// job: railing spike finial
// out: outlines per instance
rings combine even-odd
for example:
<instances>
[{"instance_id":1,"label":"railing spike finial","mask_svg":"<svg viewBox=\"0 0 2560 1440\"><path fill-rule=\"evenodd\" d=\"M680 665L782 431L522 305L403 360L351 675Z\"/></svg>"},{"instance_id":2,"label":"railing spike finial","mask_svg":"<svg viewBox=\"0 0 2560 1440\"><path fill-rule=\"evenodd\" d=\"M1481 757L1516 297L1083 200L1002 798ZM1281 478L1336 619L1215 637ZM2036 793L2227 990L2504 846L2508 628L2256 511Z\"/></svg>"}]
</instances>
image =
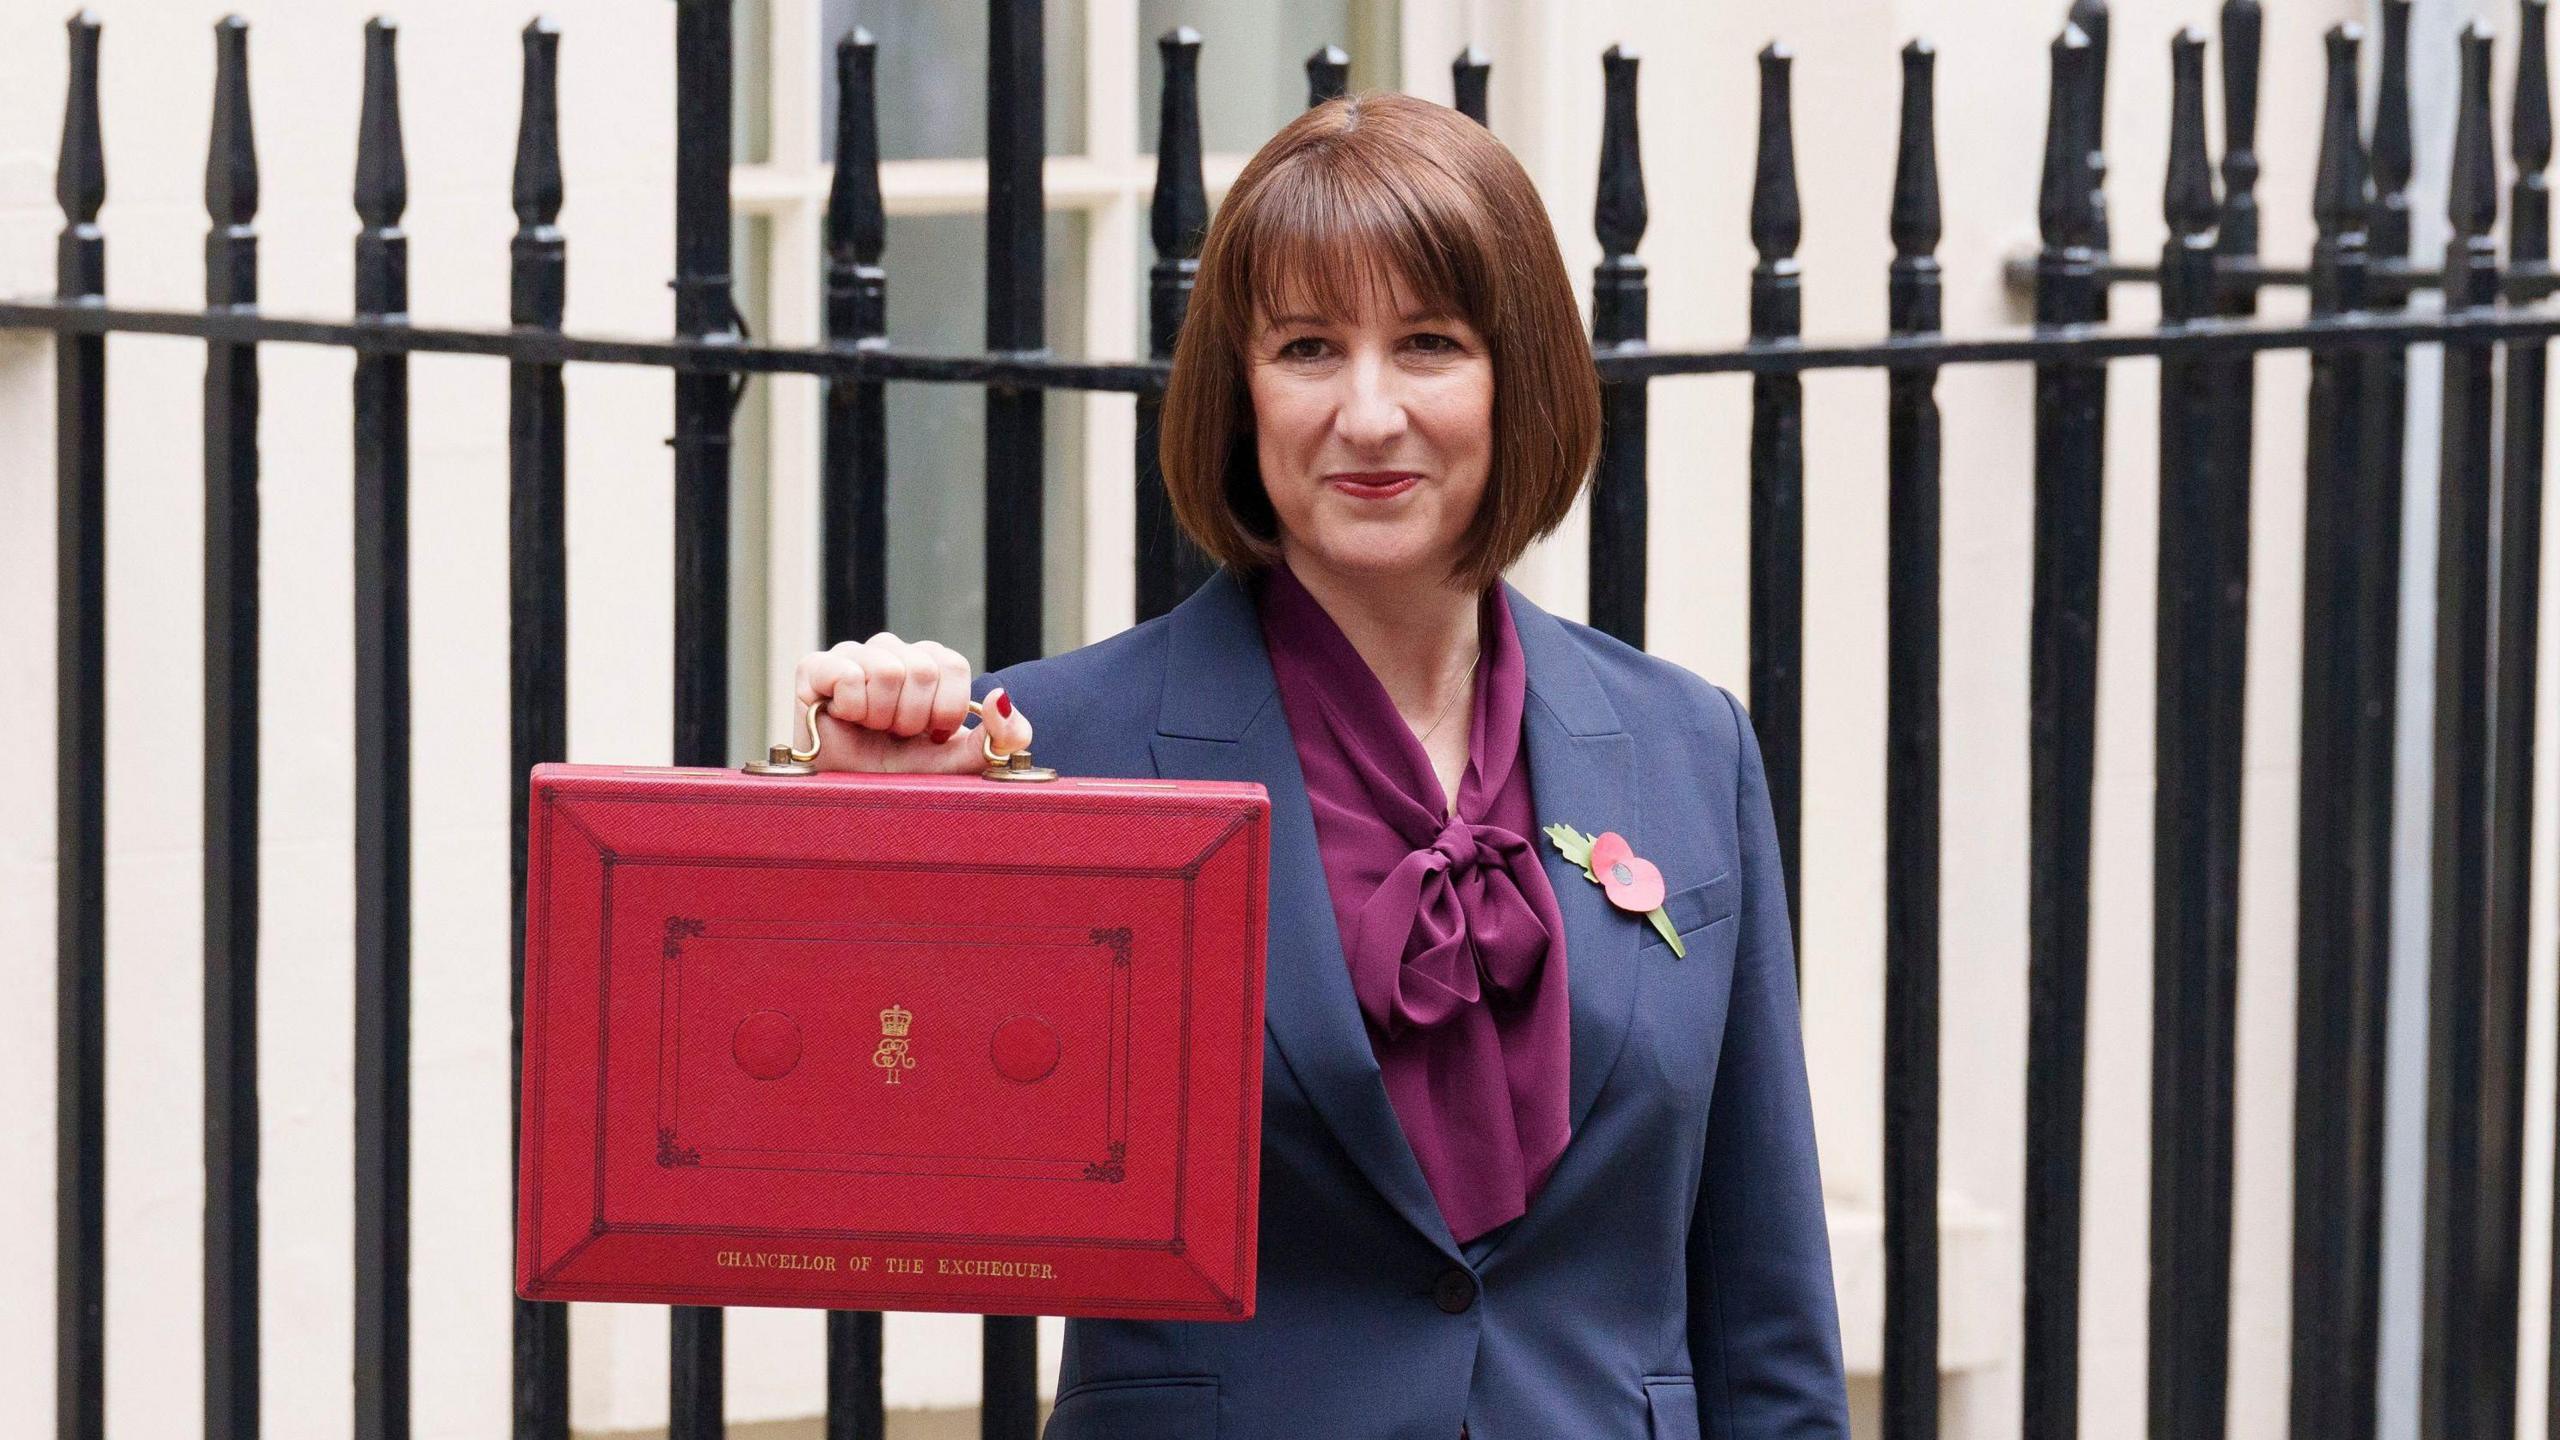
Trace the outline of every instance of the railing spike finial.
<instances>
[{"instance_id":1,"label":"railing spike finial","mask_svg":"<svg viewBox=\"0 0 2560 1440\"><path fill-rule=\"evenodd\" d=\"M2492 32L2486 22L2475 18L2466 24L2460 36L2460 87L2455 144L2448 189L2448 216L2455 236L2485 243L2495 226L2497 207L2494 140L2492 134L2490 83ZM2473 297L2473 303L2485 303L2485 297Z\"/></svg>"},{"instance_id":2,"label":"railing spike finial","mask_svg":"<svg viewBox=\"0 0 2560 1440\"><path fill-rule=\"evenodd\" d=\"M214 104L206 177L206 201L209 213L218 226L245 226L253 219L258 206L259 184L247 79L248 21L234 13L216 22L217 65Z\"/></svg>"},{"instance_id":3,"label":"railing spike finial","mask_svg":"<svg viewBox=\"0 0 2560 1440\"><path fill-rule=\"evenodd\" d=\"M2171 129L2164 193L2164 212L2172 236L2190 244L2214 229L2218 218L2210 156L2207 151L2203 63L2206 40L2193 26L2183 27L2171 40L2172 72Z\"/></svg>"},{"instance_id":4,"label":"railing spike finial","mask_svg":"<svg viewBox=\"0 0 2560 1440\"><path fill-rule=\"evenodd\" d=\"M357 212L368 227L379 229L396 226L405 210L407 177L398 95L396 49L398 31L395 21L376 15L365 24L364 75L359 124L355 194Z\"/></svg>"},{"instance_id":5,"label":"railing spike finial","mask_svg":"<svg viewBox=\"0 0 2560 1440\"><path fill-rule=\"evenodd\" d=\"M2552 119L2547 47L2548 0L2520 0L2518 56L2511 114L2513 156L2521 172L2538 173L2548 168L2552 152Z\"/></svg>"},{"instance_id":6,"label":"railing spike finial","mask_svg":"<svg viewBox=\"0 0 2560 1440\"><path fill-rule=\"evenodd\" d=\"M2221 12L2224 154L2221 166L2223 189L2220 248L2225 255L2255 257L2260 251L2258 206L2255 191L2261 168L2256 142L2264 15L2259 0L2225 0Z\"/></svg>"},{"instance_id":7,"label":"railing spike finial","mask_svg":"<svg viewBox=\"0 0 2560 1440\"><path fill-rule=\"evenodd\" d=\"M1899 258L1933 253L1942 236L1941 198L1936 162L1934 119L1934 48L1924 39L1914 38L1901 51L1903 83L1896 166L1889 230Z\"/></svg>"},{"instance_id":8,"label":"railing spike finial","mask_svg":"<svg viewBox=\"0 0 2560 1440\"><path fill-rule=\"evenodd\" d=\"M2511 188L2511 214L2509 242L2510 280L2524 300L2539 300L2550 292L2550 188L2546 171L2552 156L2552 122L2548 53L2548 0L2520 0L2518 47L2511 114L2511 145L2517 172Z\"/></svg>"},{"instance_id":9,"label":"railing spike finial","mask_svg":"<svg viewBox=\"0 0 2560 1440\"><path fill-rule=\"evenodd\" d=\"M2324 239L2364 232L2369 216L2367 164L2358 128L2358 60L2364 30L2357 24L2345 22L2333 25L2325 34L2326 70L2322 133L2316 168L2313 210L2317 230Z\"/></svg>"},{"instance_id":10,"label":"railing spike finial","mask_svg":"<svg viewBox=\"0 0 2560 1440\"><path fill-rule=\"evenodd\" d=\"M76 226L93 225L107 195L99 96L99 62L101 23L94 12L85 8L71 16L66 23L69 39L69 71L55 189L56 197L67 221Z\"/></svg>"},{"instance_id":11,"label":"railing spike finial","mask_svg":"<svg viewBox=\"0 0 2560 1440\"><path fill-rule=\"evenodd\" d=\"M1760 81L1757 151L1749 225L1753 243L1763 262L1795 254L1801 235L1801 210L1791 125L1791 82L1792 52L1774 40L1757 53Z\"/></svg>"},{"instance_id":12,"label":"railing spike finial","mask_svg":"<svg viewBox=\"0 0 2560 1440\"><path fill-rule=\"evenodd\" d=\"M1606 259L1633 254L1649 222L1637 122L1637 74L1639 57L1614 43L1604 53L1604 118L1595 209L1595 230Z\"/></svg>"},{"instance_id":13,"label":"railing spike finial","mask_svg":"<svg viewBox=\"0 0 2560 1440\"><path fill-rule=\"evenodd\" d=\"M2383 197L2404 193L2412 177L2414 153L2408 58L2413 0L2382 0L2382 50L2376 104L2369 152L2375 185Z\"/></svg>"},{"instance_id":14,"label":"railing spike finial","mask_svg":"<svg viewBox=\"0 0 2560 1440\"><path fill-rule=\"evenodd\" d=\"M836 53L839 98L836 133L835 162L826 215L828 246L840 265L877 265L885 247L885 209L881 188L876 83L877 41L871 32L857 24L839 40Z\"/></svg>"},{"instance_id":15,"label":"railing spike finial","mask_svg":"<svg viewBox=\"0 0 2560 1440\"><path fill-rule=\"evenodd\" d=\"M2088 233L2088 244L2102 255L2111 249L2111 231L2106 194L2108 171L2104 138L2106 93L2109 69L2111 12L2106 0L2075 0L2067 18L2088 40L2087 184L2090 191ZM2101 286L2098 303L2104 308L2106 291Z\"/></svg>"},{"instance_id":16,"label":"railing spike finial","mask_svg":"<svg viewBox=\"0 0 2560 1440\"><path fill-rule=\"evenodd\" d=\"M1308 109L1347 94L1351 61L1347 52L1337 45L1325 44L1310 55L1304 64L1308 80Z\"/></svg>"},{"instance_id":17,"label":"railing spike finial","mask_svg":"<svg viewBox=\"0 0 2560 1440\"><path fill-rule=\"evenodd\" d=\"M523 65L519 125L512 183L512 206L522 229L555 225L564 198L557 102L557 62L560 33L554 21L537 15L522 30Z\"/></svg>"},{"instance_id":18,"label":"railing spike finial","mask_svg":"<svg viewBox=\"0 0 2560 1440\"><path fill-rule=\"evenodd\" d=\"M1490 62L1488 54L1471 42L1461 50L1452 62L1453 107L1481 125L1489 125L1488 89Z\"/></svg>"},{"instance_id":19,"label":"railing spike finial","mask_svg":"<svg viewBox=\"0 0 2560 1440\"><path fill-rule=\"evenodd\" d=\"M2412 110L2409 79L2409 42L2413 0L2382 0L2377 93L2368 156L2375 191L2368 221L2368 252L2375 263L2372 300L2383 307L2405 304L2408 292L2406 265L2411 250L2412 220L2408 190L2413 172Z\"/></svg>"},{"instance_id":20,"label":"railing spike finial","mask_svg":"<svg viewBox=\"0 0 2560 1440\"><path fill-rule=\"evenodd\" d=\"M1155 185L1151 208L1152 241L1159 259L1196 259L1208 220L1208 206L1203 168L1198 81L1198 63L1202 39L1197 29L1177 25L1158 39L1162 76Z\"/></svg>"},{"instance_id":21,"label":"railing spike finial","mask_svg":"<svg viewBox=\"0 0 2560 1440\"><path fill-rule=\"evenodd\" d=\"M2089 126L2086 90L2090 80L2090 41L2077 24L2067 24L2049 47L2051 62L2048 123L2039 198L2040 235L2047 246L2087 248L2092 238L2092 193L2086 182Z\"/></svg>"}]
</instances>

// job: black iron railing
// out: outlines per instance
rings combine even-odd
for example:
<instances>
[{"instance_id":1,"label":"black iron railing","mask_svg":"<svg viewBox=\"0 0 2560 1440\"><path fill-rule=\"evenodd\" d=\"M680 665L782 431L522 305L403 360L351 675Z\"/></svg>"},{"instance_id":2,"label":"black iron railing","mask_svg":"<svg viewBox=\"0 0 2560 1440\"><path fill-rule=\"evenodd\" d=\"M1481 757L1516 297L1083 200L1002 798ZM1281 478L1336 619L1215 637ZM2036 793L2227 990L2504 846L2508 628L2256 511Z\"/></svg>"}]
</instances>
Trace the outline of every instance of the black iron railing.
<instances>
[{"instance_id":1,"label":"black iron railing","mask_svg":"<svg viewBox=\"0 0 2560 1440\"><path fill-rule=\"evenodd\" d=\"M2410 258L2409 0L2383 0L2381 87L2369 147L2357 132L2359 32L2329 35L2316 202L2317 243L2300 270L2258 255L2256 0L2222 6L2219 187L2204 124L2206 40L2180 34L2170 54L2169 240L2156 267L2118 262L2109 245L2101 117L2108 15L2081 0L2053 47L2033 325L1943 334L1930 48L1904 50L1886 335L1809 341L1802 336L1789 53L1762 53L1748 343L1694 351L1648 344L1647 211L1637 132L1637 59L1605 55L1593 353L1604 381L1604 440L1591 499L1592 623L1640 645L1646 629L1649 380L1675 375L1751 374L1749 691L1779 823L1791 904L1798 889L1805 396L1810 369L1877 369L1888 377L1888 512L1884 1434L1935 1434L1937 1403L1940 428L1934 385L1946 365L2034 365L2023 1433L2038 1440L2077 1433L2080 1235L2106 362L2144 356L2161 365L2149 1429L2182 1440L2225 1432L2245 615L2255 358L2310 353L2299 812L2292 1431L2300 1440L2358 1440L2374 1430L2399 538L2409 347L2442 348L2423 1385L2427 1434L2511 1433L2518 1358L2524 1008L2545 342L2560 329L2550 295L2545 0L2523 0L2511 132L2516 176L2502 266L2489 97L2491 40L2476 24L2464 37L2450 220L2441 266ZM1042 32L1039 0L988 0L987 349L918 354L887 337L874 46L849 34L837 52L842 99L827 217L826 343L761 345L744 334L730 293L731 0L678 0L675 324L668 338L564 331L557 32L525 30L509 322L504 328L424 327L408 320L396 41L390 24L367 27L351 318L293 318L259 308L246 25L218 25L204 304L200 311L109 304L98 215L106 191L99 118L98 24L72 20L58 193L65 215L56 295L0 302L0 325L55 336L58 422L59 1435L104 1434L103 730L107 336L175 334L205 343L205 1316L207 1433L258 1433L258 566L260 347L315 343L355 354L357 1030L355 1433L407 1434L409 876L407 356L484 355L510 364L512 792L536 762L565 758L564 365L659 367L675 376L675 756L677 764L725 764L731 410L744 376L789 372L824 381L822 618L828 636L862 635L886 621L886 385L937 382L986 392L988 669L1037 652L1041 623L1040 446L1051 391L1138 396L1136 570L1141 620L1164 613L1207 572L1175 530L1154 460L1161 390L1210 205L1201 172L1198 35L1160 40L1162 86L1147 359L1097 362L1048 354L1042 329ZM881 1327L876 1315L834 1313L826 1337L830 1437L881 1435ZM518 1302L515 1429L562 1437L568 1418L564 1306ZM722 1429L721 1312L680 1308L673 1330L672 1435L707 1440ZM985 1434L1029 1437L1037 1419L1030 1320L990 1320L985 1341ZM2112 324L2107 289L2157 282L2158 325ZM1485 119L1489 65L1474 49L1453 64L1453 98ZM1307 61L1310 103L1343 92L1349 58L1328 46ZM2299 321L2256 315L2265 285L2308 286ZM516 832L514 956L521 957L524 835ZM2442 313L2412 310L2413 292L2440 289Z\"/></svg>"}]
</instances>

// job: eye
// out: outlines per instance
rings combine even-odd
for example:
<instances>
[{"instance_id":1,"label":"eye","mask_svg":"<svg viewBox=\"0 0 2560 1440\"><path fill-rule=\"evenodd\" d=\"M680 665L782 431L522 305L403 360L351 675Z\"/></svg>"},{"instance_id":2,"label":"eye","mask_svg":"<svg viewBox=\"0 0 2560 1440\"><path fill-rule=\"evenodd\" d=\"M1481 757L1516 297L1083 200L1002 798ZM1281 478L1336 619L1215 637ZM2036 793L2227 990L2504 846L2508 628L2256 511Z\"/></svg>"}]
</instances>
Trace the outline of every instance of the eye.
<instances>
[{"instance_id":1,"label":"eye","mask_svg":"<svg viewBox=\"0 0 2560 1440\"><path fill-rule=\"evenodd\" d=\"M1312 336L1300 336L1285 342L1280 346L1277 353L1279 358L1290 360L1311 360L1322 356L1324 342L1320 338Z\"/></svg>"},{"instance_id":2,"label":"eye","mask_svg":"<svg viewBox=\"0 0 2560 1440\"><path fill-rule=\"evenodd\" d=\"M1409 337L1406 344L1427 354L1455 354L1463 348L1455 338L1448 335L1434 332L1424 332Z\"/></svg>"}]
</instances>

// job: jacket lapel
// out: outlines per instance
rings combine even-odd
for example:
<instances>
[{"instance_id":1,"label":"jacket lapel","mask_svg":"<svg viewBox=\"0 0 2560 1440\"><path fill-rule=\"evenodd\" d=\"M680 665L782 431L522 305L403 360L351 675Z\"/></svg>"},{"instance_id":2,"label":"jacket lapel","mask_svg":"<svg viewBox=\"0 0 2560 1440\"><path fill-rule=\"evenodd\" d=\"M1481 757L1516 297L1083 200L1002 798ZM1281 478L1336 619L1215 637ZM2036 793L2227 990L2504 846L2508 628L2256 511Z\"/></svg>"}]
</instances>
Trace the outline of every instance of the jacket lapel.
<instances>
[{"instance_id":1,"label":"jacket lapel","mask_svg":"<svg viewBox=\"0 0 2560 1440\"><path fill-rule=\"evenodd\" d=\"M1274 939L1266 970L1266 1021L1272 1037L1316 1109L1369 1180L1414 1226L1454 1258L1460 1254L1387 1097L1350 981L1300 767L1249 592L1233 571L1222 568L1170 613L1165 683L1151 755L1159 776L1254 781L1265 785L1271 804L1270 936ZM1537 823L1563 821L1589 832L1633 827L1633 746L1564 626L1505 583L1527 670L1525 734ZM1636 927L1540 835L1534 836L1566 922L1571 1021L1571 1123L1579 1129L1624 1038L1633 990Z\"/></svg>"},{"instance_id":2,"label":"jacket lapel","mask_svg":"<svg viewBox=\"0 0 2560 1440\"><path fill-rule=\"evenodd\" d=\"M1634 745L1582 651L1561 622L1504 582L1527 673L1524 726L1536 826L1565 823L1588 835L1615 829L1640 848L1647 843ZM1571 1003L1570 1124L1578 1134L1621 1047L1630 1021L1643 920L1611 906L1601 889L1542 834L1533 835L1566 925L1566 966Z\"/></svg>"}]
</instances>

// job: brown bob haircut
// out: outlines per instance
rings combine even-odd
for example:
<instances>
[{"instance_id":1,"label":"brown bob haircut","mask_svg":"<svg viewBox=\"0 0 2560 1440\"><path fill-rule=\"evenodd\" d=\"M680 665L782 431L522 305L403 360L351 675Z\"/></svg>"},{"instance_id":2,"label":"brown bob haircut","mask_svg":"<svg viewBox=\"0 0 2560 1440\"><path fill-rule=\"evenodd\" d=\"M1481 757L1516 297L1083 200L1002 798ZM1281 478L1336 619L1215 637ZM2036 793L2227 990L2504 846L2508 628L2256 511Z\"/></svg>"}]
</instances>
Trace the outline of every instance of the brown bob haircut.
<instances>
[{"instance_id":1,"label":"brown bob haircut","mask_svg":"<svg viewBox=\"0 0 2560 1440\"><path fill-rule=\"evenodd\" d=\"M1177 344L1160 420L1160 460L1175 519L1209 557L1247 573L1278 561L1277 519L1259 477L1245 359L1259 316L1311 301L1321 314L1347 317L1400 280L1425 307L1464 318L1488 344L1494 381L1492 460L1483 502L1462 540L1451 578L1479 592L1566 516L1594 464L1600 421L1598 381L1572 289L1542 201L1518 161L1486 129L1447 106L1384 92L1332 100L1307 111L1276 134L1244 167L1206 231L1191 303Z\"/></svg>"}]
</instances>

